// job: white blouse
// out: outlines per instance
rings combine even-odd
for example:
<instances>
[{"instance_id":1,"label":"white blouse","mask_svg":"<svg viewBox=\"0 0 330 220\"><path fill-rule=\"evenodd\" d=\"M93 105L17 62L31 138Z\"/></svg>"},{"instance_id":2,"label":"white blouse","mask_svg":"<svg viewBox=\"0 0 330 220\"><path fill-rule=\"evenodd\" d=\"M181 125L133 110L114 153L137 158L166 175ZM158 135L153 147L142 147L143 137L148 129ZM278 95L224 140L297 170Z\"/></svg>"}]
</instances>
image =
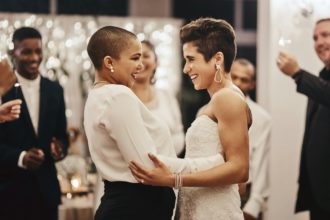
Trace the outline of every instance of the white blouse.
<instances>
[{"instance_id":1,"label":"white blouse","mask_svg":"<svg viewBox=\"0 0 330 220\"><path fill-rule=\"evenodd\" d=\"M101 87L92 89L89 94L86 102L84 116L84 125L85 129L91 156L102 178L111 181L123 181L137 183L127 166L130 161L134 160L150 168L154 167L152 162L146 154L150 153L154 154L170 168L172 172L194 172L211 168L221 163L221 158L220 154L214 155L206 158L182 159L177 158L174 149L171 139L169 130L164 122L153 115L130 89L126 86L109 84Z\"/></svg>"}]
</instances>

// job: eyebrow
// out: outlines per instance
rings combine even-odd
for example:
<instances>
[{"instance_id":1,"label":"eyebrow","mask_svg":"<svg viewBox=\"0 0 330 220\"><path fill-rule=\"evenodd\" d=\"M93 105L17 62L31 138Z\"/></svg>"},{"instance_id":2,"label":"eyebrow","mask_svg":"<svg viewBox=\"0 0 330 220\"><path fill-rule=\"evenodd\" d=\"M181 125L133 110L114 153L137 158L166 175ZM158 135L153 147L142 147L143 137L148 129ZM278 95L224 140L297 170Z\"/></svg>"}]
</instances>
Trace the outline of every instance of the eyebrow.
<instances>
[{"instance_id":1,"label":"eyebrow","mask_svg":"<svg viewBox=\"0 0 330 220\"><path fill-rule=\"evenodd\" d=\"M134 57L132 56L138 56L136 55L141 56L142 56L142 53L136 53L130 56Z\"/></svg>"},{"instance_id":2,"label":"eyebrow","mask_svg":"<svg viewBox=\"0 0 330 220\"><path fill-rule=\"evenodd\" d=\"M193 57L195 56L187 55L186 58L191 59L195 58Z\"/></svg>"}]
</instances>

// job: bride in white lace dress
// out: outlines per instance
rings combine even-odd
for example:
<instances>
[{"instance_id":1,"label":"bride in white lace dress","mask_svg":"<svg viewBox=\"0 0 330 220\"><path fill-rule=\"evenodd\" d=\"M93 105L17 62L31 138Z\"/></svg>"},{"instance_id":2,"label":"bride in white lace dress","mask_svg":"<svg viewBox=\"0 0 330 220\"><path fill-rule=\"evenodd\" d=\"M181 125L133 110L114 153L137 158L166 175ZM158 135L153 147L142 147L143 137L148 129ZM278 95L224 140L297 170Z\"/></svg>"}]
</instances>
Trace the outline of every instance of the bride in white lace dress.
<instances>
[{"instance_id":1,"label":"bride in white lace dress","mask_svg":"<svg viewBox=\"0 0 330 220\"><path fill-rule=\"evenodd\" d=\"M184 220L203 219L207 220L212 219L216 220L221 219L239 220L242 219L243 214L240 208L240 198L237 184L233 184L229 185L225 185L212 187L185 187L180 190L179 195L179 207L180 219ZM186 135L186 157L191 158L207 156L213 155L223 151L218 134L218 124L204 114L200 116L193 122Z\"/></svg>"},{"instance_id":2,"label":"bride in white lace dress","mask_svg":"<svg viewBox=\"0 0 330 220\"><path fill-rule=\"evenodd\" d=\"M179 220L243 220L243 214L240 208L240 197L238 191L238 184L248 180L248 128L252 121L251 115L242 93L231 81L230 70L232 62L236 54L236 47L234 30L226 21L207 18L202 18L185 25L180 32L181 41L183 45L183 52L185 60L184 73L190 76L196 90L206 89L210 95L211 100L203 109L200 116L193 122L186 135L186 158L205 157L221 153L223 160L221 164L208 170L194 173L173 174L168 167L172 164L164 164L152 155L148 155L155 165L153 170L147 169L133 160L130 164L130 168L133 175L137 180L144 184L164 186L173 186L180 188L178 202Z\"/></svg>"}]
</instances>

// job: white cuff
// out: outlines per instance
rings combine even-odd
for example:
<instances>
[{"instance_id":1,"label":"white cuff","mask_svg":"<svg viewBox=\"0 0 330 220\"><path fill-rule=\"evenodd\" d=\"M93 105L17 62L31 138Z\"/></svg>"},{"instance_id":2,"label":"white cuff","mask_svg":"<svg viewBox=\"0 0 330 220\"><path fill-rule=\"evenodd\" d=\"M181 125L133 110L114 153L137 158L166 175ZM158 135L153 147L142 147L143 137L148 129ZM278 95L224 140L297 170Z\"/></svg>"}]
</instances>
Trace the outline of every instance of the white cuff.
<instances>
[{"instance_id":1,"label":"white cuff","mask_svg":"<svg viewBox=\"0 0 330 220\"><path fill-rule=\"evenodd\" d=\"M19 157L18 162L18 167L25 169L27 169L27 168L23 163L23 159L25 155L27 152L26 151L22 151Z\"/></svg>"},{"instance_id":2,"label":"white cuff","mask_svg":"<svg viewBox=\"0 0 330 220\"><path fill-rule=\"evenodd\" d=\"M245 205L243 209L243 211L251 215L256 218L259 216L260 212L264 210L263 206L265 205L263 201L257 198L250 197L246 204Z\"/></svg>"}]
</instances>

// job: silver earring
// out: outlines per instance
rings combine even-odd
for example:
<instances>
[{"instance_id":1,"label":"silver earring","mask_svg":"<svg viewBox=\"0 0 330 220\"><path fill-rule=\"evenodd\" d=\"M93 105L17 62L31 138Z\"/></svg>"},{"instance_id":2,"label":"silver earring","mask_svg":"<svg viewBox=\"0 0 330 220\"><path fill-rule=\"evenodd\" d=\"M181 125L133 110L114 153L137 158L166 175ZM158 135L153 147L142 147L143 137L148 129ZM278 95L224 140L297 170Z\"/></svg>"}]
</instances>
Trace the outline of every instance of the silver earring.
<instances>
[{"instance_id":1,"label":"silver earring","mask_svg":"<svg viewBox=\"0 0 330 220\"><path fill-rule=\"evenodd\" d=\"M216 71L214 77L214 81L218 83L221 83L222 82L221 69L221 65L220 64L216 64ZM219 75L219 77L216 76ZM221 79L218 79L219 78Z\"/></svg>"}]
</instances>

